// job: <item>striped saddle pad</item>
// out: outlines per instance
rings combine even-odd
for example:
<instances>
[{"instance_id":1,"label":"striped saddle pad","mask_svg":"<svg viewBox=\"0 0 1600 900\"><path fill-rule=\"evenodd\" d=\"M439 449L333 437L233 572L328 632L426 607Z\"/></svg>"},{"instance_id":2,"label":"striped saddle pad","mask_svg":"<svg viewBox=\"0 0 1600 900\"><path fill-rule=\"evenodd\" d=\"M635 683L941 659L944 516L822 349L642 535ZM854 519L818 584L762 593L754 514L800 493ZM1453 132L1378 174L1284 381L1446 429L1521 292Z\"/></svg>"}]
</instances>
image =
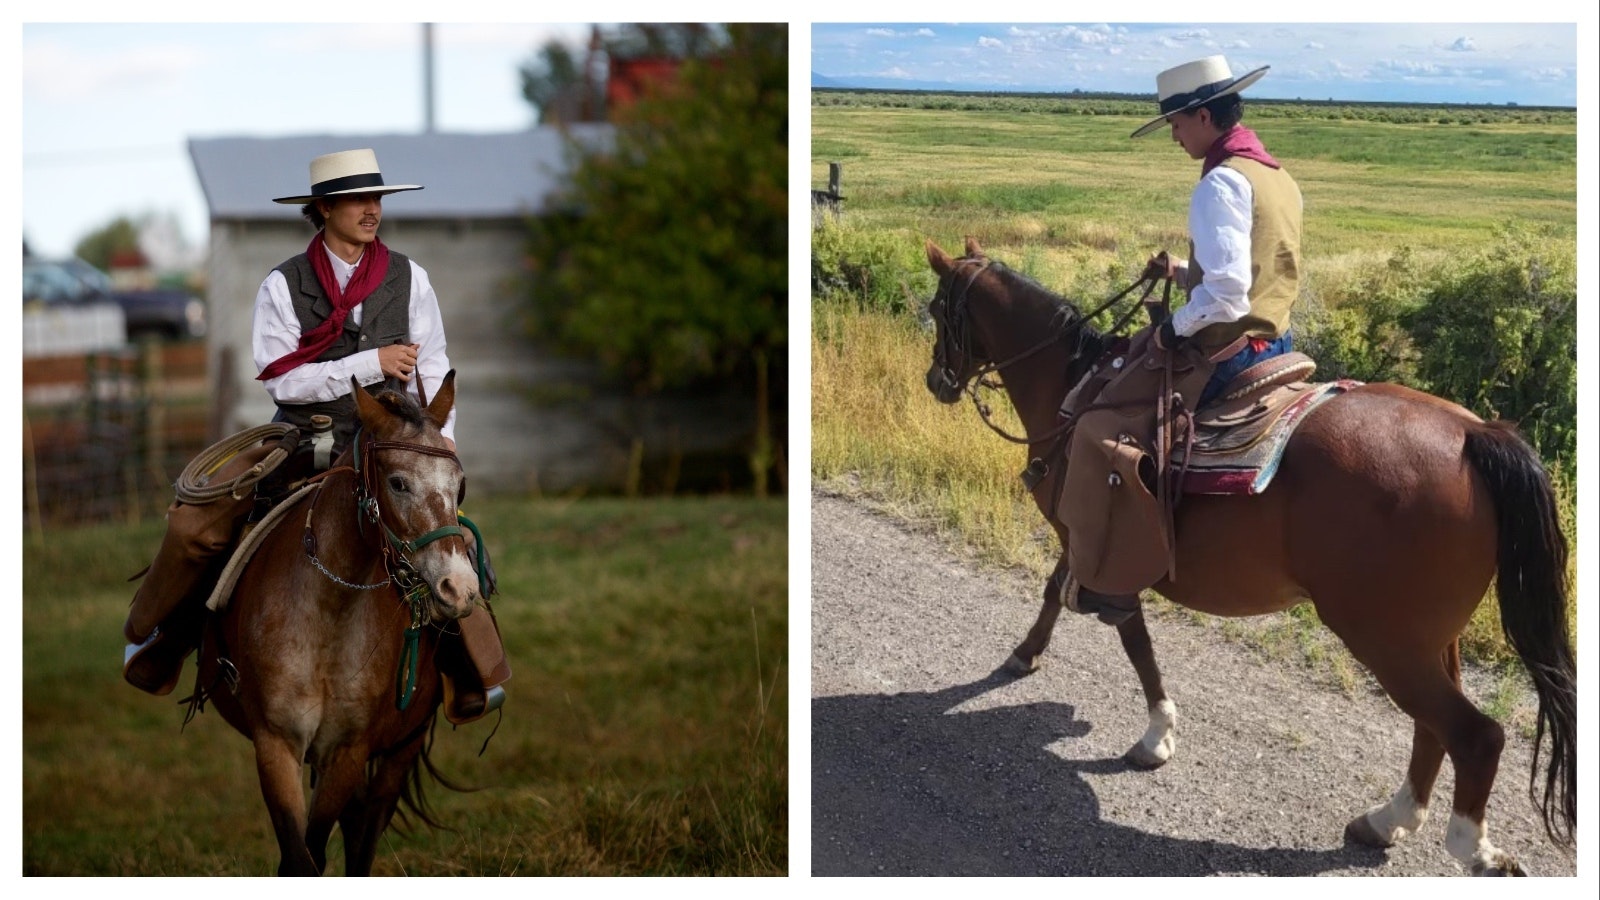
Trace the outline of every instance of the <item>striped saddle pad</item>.
<instances>
[{"instance_id":1,"label":"striped saddle pad","mask_svg":"<svg viewBox=\"0 0 1600 900\"><path fill-rule=\"evenodd\" d=\"M1265 490L1275 475L1290 437L1309 412L1327 399L1363 384L1349 379L1319 384L1301 382L1273 385L1265 391L1227 399L1196 414L1194 439L1187 460L1187 470L1180 484L1183 494L1256 495ZM1174 447L1172 458L1175 477L1185 462L1181 447Z\"/></svg>"}]
</instances>

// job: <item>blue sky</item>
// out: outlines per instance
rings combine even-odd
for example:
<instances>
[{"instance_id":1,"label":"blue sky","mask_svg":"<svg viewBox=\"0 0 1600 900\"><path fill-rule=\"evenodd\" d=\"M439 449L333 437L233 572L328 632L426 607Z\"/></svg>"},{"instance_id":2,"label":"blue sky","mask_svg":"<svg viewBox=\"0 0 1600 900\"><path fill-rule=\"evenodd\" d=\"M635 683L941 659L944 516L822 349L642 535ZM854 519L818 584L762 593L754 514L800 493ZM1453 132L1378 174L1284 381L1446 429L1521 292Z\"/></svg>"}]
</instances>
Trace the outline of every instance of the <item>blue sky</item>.
<instances>
[{"instance_id":1,"label":"blue sky","mask_svg":"<svg viewBox=\"0 0 1600 900\"><path fill-rule=\"evenodd\" d=\"M1154 92L1157 71L1211 54L1225 54L1236 74L1269 64L1272 71L1250 91L1260 97L1425 102L1479 102L1577 106L1579 29L1576 24L1436 23L1388 24L1232 23L1210 24L1105 23L1085 22L1074 24L853 23L813 25L811 72L833 79L920 88L944 86L991 90Z\"/></svg>"},{"instance_id":2,"label":"blue sky","mask_svg":"<svg viewBox=\"0 0 1600 900\"><path fill-rule=\"evenodd\" d=\"M185 146L191 137L417 132L425 124L423 31L421 24L89 24L23 24L21 78L22 233L37 253L68 254L81 237L120 215L173 214L186 241L199 246L206 240L206 207ZM517 70L550 36L587 40L589 25L440 24L434 26L434 128L443 131L495 132L522 129L534 124L536 112L521 96ZM305 190L305 184L290 184L284 193Z\"/></svg>"}]
</instances>

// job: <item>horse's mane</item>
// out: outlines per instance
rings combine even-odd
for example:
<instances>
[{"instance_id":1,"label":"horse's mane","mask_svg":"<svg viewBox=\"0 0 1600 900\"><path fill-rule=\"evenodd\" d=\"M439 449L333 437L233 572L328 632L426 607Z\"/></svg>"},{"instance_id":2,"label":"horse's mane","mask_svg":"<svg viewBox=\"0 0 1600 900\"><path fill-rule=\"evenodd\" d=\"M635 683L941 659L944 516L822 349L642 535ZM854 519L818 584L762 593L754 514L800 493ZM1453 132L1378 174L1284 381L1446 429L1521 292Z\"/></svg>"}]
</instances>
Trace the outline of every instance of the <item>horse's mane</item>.
<instances>
[{"instance_id":1,"label":"horse's mane","mask_svg":"<svg viewBox=\"0 0 1600 900\"><path fill-rule=\"evenodd\" d=\"M1081 309L1062 295L1044 286L1032 277L1022 273L998 261L991 261L989 268L1033 294L1046 305L1055 308L1050 324L1062 332L1075 328L1081 329L1080 346L1093 342L1097 344L1103 340L1103 335L1084 319Z\"/></svg>"}]
</instances>

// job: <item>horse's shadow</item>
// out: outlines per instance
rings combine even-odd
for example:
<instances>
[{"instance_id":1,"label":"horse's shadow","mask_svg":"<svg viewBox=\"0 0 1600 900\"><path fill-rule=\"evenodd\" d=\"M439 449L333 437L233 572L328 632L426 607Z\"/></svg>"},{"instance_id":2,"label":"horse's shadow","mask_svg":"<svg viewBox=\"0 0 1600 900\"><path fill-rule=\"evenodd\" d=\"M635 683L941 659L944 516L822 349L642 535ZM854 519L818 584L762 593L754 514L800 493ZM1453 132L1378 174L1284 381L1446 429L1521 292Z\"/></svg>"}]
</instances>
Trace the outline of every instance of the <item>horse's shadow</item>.
<instances>
[{"instance_id":1,"label":"horse's shadow","mask_svg":"<svg viewBox=\"0 0 1600 900\"><path fill-rule=\"evenodd\" d=\"M973 683L925 693L867 694L812 699L812 875L1187 876L1239 873L1298 877L1335 869L1374 867L1385 861L1383 852L1351 844L1330 850L1246 847L1221 841L1170 837L1102 819L1098 795L1083 774L1146 777L1119 758L1085 761L1065 760L1048 749L1053 742L1086 736L1093 726L1076 718L1072 704L1044 702L968 712L957 707L1013 680L998 672ZM1160 807L1162 799L1152 786L1149 806Z\"/></svg>"}]
</instances>

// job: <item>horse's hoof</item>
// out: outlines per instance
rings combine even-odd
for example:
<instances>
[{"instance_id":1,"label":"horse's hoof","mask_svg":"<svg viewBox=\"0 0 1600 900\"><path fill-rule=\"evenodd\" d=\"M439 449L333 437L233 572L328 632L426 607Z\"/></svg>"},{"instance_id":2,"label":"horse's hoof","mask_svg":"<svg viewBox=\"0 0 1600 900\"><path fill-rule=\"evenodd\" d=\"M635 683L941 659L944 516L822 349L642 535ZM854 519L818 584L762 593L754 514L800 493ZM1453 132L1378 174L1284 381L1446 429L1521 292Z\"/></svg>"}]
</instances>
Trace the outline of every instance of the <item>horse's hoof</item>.
<instances>
[{"instance_id":1,"label":"horse's hoof","mask_svg":"<svg viewBox=\"0 0 1600 900\"><path fill-rule=\"evenodd\" d=\"M1496 860L1478 862L1472 867L1471 874L1478 877L1523 877L1531 875L1524 867L1508 854L1500 854Z\"/></svg>"},{"instance_id":2,"label":"horse's hoof","mask_svg":"<svg viewBox=\"0 0 1600 900\"><path fill-rule=\"evenodd\" d=\"M1164 743L1153 750L1146 747L1144 743L1140 742L1132 746L1123 756L1124 761L1135 768L1148 771L1160 768L1171 758L1171 747Z\"/></svg>"},{"instance_id":3,"label":"horse's hoof","mask_svg":"<svg viewBox=\"0 0 1600 900\"><path fill-rule=\"evenodd\" d=\"M1380 833L1371 823L1367 815L1363 814L1352 820L1345 829L1345 837L1348 841L1371 847L1382 849L1392 847L1394 842Z\"/></svg>"},{"instance_id":4,"label":"horse's hoof","mask_svg":"<svg viewBox=\"0 0 1600 900\"><path fill-rule=\"evenodd\" d=\"M1008 674L1018 677L1024 677L1037 671L1040 666L1039 657L1033 657L1030 661L1025 661L1014 652L1002 666L1002 670Z\"/></svg>"}]
</instances>

